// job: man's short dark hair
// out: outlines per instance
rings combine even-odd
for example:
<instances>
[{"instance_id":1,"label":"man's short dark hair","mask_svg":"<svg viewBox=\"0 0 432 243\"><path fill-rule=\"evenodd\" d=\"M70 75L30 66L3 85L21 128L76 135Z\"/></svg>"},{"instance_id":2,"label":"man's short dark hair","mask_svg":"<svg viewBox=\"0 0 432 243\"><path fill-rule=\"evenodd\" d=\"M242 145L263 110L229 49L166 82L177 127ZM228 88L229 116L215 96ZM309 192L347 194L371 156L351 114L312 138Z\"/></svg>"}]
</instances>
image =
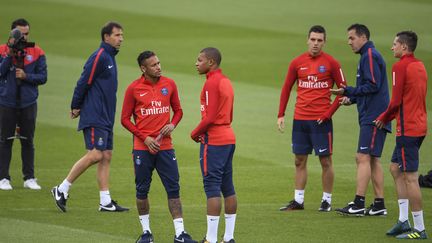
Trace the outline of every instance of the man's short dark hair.
<instances>
[{"instance_id":1,"label":"man's short dark hair","mask_svg":"<svg viewBox=\"0 0 432 243\"><path fill-rule=\"evenodd\" d=\"M313 32L316 33L320 33L324 34L324 41L326 38L326 31L324 27L320 25L315 25L311 27L308 34L308 38L309 38L311 33Z\"/></svg>"},{"instance_id":2,"label":"man's short dark hair","mask_svg":"<svg viewBox=\"0 0 432 243\"><path fill-rule=\"evenodd\" d=\"M29 26L30 28L30 25L28 21L23 18L19 18L12 22L11 26L11 30L15 29L18 26Z\"/></svg>"},{"instance_id":3,"label":"man's short dark hair","mask_svg":"<svg viewBox=\"0 0 432 243\"><path fill-rule=\"evenodd\" d=\"M417 44L418 38L416 33L412 31L402 31L396 34L397 40L398 42L402 44L406 44L408 48L408 51L413 52L415 51Z\"/></svg>"},{"instance_id":4,"label":"man's short dark hair","mask_svg":"<svg viewBox=\"0 0 432 243\"><path fill-rule=\"evenodd\" d=\"M101 38L103 42L104 40L104 35L106 34L111 35L113 31L113 28L123 29L121 25L119 23L112 21L110 21L105 24L101 30Z\"/></svg>"},{"instance_id":5,"label":"man's short dark hair","mask_svg":"<svg viewBox=\"0 0 432 243\"><path fill-rule=\"evenodd\" d=\"M220 65L222 58L220 51L216 48L212 47L208 47L201 50L200 53L204 53L207 58L210 59L214 60L218 66Z\"/></svg>"},{"instance_id":6,"label":"man's short dark hair","mask_svg":"<svg viewBox=\"0 0 432 243\"><path fill-rule=\"evenodd\" d=\"M139 54L139 55L137 59L138 65L140 66L144 64L144 61L153 56L156 56L156 54L152 51L147 50Z\"/></svg>"},{"instance_id":7,"label":"man's short dark hair","mask_svg":"<svg viewBox=\"0 0 432 243\"><path fill-rule=\"evenodd\" d=\"M360 36L365 35L368 41L370 38L370 32L366 25L356 23L354 24L353 24L349 27L348 27L347 31L355 30L356 35L360 37Z\"/></svg>"}]
</instances>

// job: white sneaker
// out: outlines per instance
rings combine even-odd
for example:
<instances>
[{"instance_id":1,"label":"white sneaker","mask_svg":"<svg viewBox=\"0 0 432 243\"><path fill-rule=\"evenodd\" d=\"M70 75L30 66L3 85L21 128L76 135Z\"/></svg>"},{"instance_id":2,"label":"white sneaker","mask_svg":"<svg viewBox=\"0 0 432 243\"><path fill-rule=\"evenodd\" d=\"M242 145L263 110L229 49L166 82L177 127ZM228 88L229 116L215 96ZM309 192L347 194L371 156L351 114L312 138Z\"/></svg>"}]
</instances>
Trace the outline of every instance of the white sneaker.
<instances>
[{"instance_id":1,"label":"white sneaker","mask_svg":"<svg viewBox=\"0 0 432 243\"><path fill-rule=\"evenodd\" d=\"M29 179L25 181L24 182L24 188L27 188L35 190L40 190L41 188L37 183L37 179L35 178L31 178L33 179Z\"/></svg>"},{"instance_id":2,"label":"white sneaker","mask_svg":"<svg viewBox=\"0 0 432 243\"><path fill-rule=\"evenodd\" d=\"M3 190L11 190L13 189L11 185L10 186L10 181L8 179L4 178L5 179L0 180L0 189Z\"/></svg>"}]
</instances>

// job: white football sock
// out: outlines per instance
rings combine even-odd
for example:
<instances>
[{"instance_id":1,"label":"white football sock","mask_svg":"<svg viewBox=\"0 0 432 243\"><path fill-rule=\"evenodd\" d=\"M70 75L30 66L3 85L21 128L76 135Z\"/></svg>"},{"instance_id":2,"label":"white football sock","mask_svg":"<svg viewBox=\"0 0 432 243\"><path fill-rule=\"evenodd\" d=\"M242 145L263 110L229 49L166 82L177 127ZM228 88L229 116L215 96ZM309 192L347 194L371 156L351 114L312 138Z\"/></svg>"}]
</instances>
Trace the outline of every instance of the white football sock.
<instances>
[{"instance_id":1,"label":"white football sock","mask_svg":"<svg viewBox=\"0 0 432 243\"><path fill-rule=\"evenodd\" d=\"M72 185L73 184L68 181L66 180L68 179L64 179L64 181L59 185L58 190L62 193L66 193L67 195L70 188Z\"/></svg>"},{"instance_id":2,"label":"white football sock","mask_svg":"<svg viewBox=\"0 0 432 243\"><path fill-rule=\"evenodd\" d=\"M407 199L398 199L399 211L399 221L402 222L406 222L404 221L408 220L409 208L409 200Z\"/></svg>"},{"instance_id":3,"label":"white football sock","mask_svg":"<svg viewBox=\"0 0 432 243\"><path fill-rule=\"evenodd\" d=\"M425 230L424 222L423 217L423 211L421 210L422 211L412 212L414 224L414 229L415 229L420 232L424 230Z\"/></svg>"},{"instance_id":4,"label":"white football sock","mask_svg":"<svg viewBox=\"0 0 432 243\"><path fill-rule=\"evenodd\" d=\"M330 204L331 204L332 196L332 194L331 193L323 192L322 201L324 201L324 200L328 202Z\"/></svg>"},{"instance_id":5,"label":"white football sock","mask_svg":"<svg viewBox=\"0 0 432 243\"><path fill-rule=\"evenodd\" d=\"M207 230L206 239L211 243L217 243L218 225L220 216L215 216L207 215Z\"/></svg>"},{"instance_id":6,"label":"white football sock","mask_svg":"<svg viewBox=\"0 0 432 243\"><path fill-rule=\"evenodd\" d=\"M110 196L109 190L105 191L100 191L100 204L104 206L105 206L111 203L112 200Z\"/></svg>"},{"instance_id":7,"label":"white football sock","mask_svg":"<svg viewBox=\"0 0 432 243\"><path fill-rule=\"evenodd\" d=\"M294 198L297 203L302 204L304 201L304 196L305 190L295 190L295 198Z\"/></svg>"},{"instance_id":8,"label":"white football sock","mask_svg":"<svg viewBox=\"0 0 432 243\"><path fill-rule=\"evenodd\" d=\"M149 222L149 214L145 214L147 215L139 215L139 219L142 226L142 228L143 232L148 231L151 233Z\"/></svg>"},{"instance_id":9,"label":"white football sock","mask_svg":"<svg viewBox=\"0 0 432 243\"><path fill-rule=\"evenodd\" d=\"M177 218L173 220L175 231L176 237L177 237L184 231L184 227L183 218Z\"/></svg>"},{"instance_id":10,"label":"white football sock","mask_svg":"<svg viewBox=\"0 0 432 243\"><path fill-rule=\"evenodd\" d=\"M236 214L225 214L225 233L223 237L224 238L223 240L227 242L232 239L234 239L234 233L236 217Z\"/></svg>"}]
</instances>

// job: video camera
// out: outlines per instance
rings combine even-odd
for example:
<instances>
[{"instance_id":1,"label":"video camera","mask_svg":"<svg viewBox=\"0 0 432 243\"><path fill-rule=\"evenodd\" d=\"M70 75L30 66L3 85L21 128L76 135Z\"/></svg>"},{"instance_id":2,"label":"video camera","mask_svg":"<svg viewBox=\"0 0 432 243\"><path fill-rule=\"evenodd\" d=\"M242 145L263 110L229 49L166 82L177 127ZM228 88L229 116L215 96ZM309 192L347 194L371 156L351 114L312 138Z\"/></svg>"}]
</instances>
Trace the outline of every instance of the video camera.
<instances>
[{"instance_id":1,"label":"video camera","mask_svg":"<svg viewBox=\"0 0 432 243\"><path fill-rule=\"evenodd\" d=\"M23 53L25 48L32 47L36 46L34 42L27 42L26 40L19 29L15 28L10 33L10 39L14 38L14 42L12 43L8 42L8 47L14 50L14 52L19 53Z\"/></svg>"}]
</instances>

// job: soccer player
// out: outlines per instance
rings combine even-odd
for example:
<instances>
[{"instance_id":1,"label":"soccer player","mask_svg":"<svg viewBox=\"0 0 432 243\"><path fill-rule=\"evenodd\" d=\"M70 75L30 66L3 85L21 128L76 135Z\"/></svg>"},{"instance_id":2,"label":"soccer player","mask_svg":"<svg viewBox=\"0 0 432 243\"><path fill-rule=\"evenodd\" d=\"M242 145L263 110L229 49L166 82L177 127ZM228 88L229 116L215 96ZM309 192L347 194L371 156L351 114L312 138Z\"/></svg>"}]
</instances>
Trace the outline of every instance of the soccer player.
<instances>
[{"instance_id":1,"label":"soccer player","mask_svg":"<svg viewBox=\"0 0 432 243\"><path fill-rule=\"evenodd\" d=\"M353 24L347 29L348 33L348 43L351 47L354 53L361 55L358 67L357 74L356 87L348 87L331 90L332 94L345 95L340 100L341 104L348 105L356 103L359 116L359 120L360 130L358 148L356 156L357 168L357 187L354 201L349 203L346 207L342 208L336 209L337 212L345 215L360 216L379 216L387 214L384 201L384 180L383 171L381 166L380 159L387 132L391 132L391 124L389 123L381 129L377 129L373 122L377 116L385 110L389 102L389 96L386 71L386 65L381 55L375 48L373 42L369 40L370 36L369 30L365 25L359 24ZM365 196L370 179L372 180L375 196L374 202L366 209L365 206Z\"/></svg>"},{"instance_id":2,"label":"soccer player","mask_svg":"<svg viewBox=\"0 0 432 243\"><path fill-rule=\"evenodd\" d=\"M124 100L121 118L122 125L133 134L133 157L135 173L136 193L136 203L143 232L137 242L142 243L153 243L153 238L149 222L149 204L148 195L152 179L153 170L156 169L167 193L169 210L172 216L175 230L174 242L191 243L196 243L184 229L180 193L178 165L172 143L171 134L180 121L183 114L176 85L173 80L161 75L161 64L155 53L151 51L143 51L137 58L138 64L143 74L140 78L131 83L126 90ZM170 107L173 111L173 116L170 122ZM134 123L130 122L133 116Z\"/></svg>"},{"instance_id":3,"label":"soccer player","mask_svg":"<svg viewBox=\"0 0 432 243\"><path fill-rule=\"evenodd\" d=\"M334 178L334 174L331 155L333 151L333 130L331 117L340 105L337 101L331 102L329 89L335 84L339 87L344 87L346 83L339 62L322 50L326 42L326 33L324 27L317 25L310 27L307 40L308 50L293 60L290 64L286 78L281 92L277 124L280 132L284 132L285 120L284 122L285 111L293 85L297 82L297 100L295 106L292 137L292 148L295 155L295 164L296 168L295 177L295 185L294 200L290 201L287 205L280 208L281 211L300 210L304 210L304 196L307 179L307 163L308 155L314 150L320 161L322 169L322 180L323 194L319 211L323 212L327 212L331 210L331 203Z\"/></svg>"},{"instance_id":4,"label":"soccer player","mask_svg":"<svg viewBox=\"0 0 432 243\"><path fill-rule=\"evenodd\" d=\"M392 47L394 57L401 59L393 65L392 70L393 83L392 98L386 111L381 114L375 121L376 126L381 129L392 120L396 118L397 122L396 135L396 144L391 161L390 170L395 182L399 206L399 218L397 222L387 233L387 235L395 236L399 239L427 239L423 218L422 201L422 196L418 181L419 151L421 145L427 133L427 113L426 108L427 74L423 62L415 58L414 54L417 44L418 37L415 32L409 31L403 31L396 34ZM410 204L415 228L411 229L408 217L408 204Z\"/></svg>"},{"instance_id":5,"label":"soccer player","mask_svg":"<svg viewBox=\"0 0 432 243\"><path fill-rule=\"evenodd\" d=\"M199 54L195 65L199 74L207 76L200 97L202 119L195 129L191 132L191 138L195 141L200 143L200 162L203 179L204 189L207 199L207 232L205 237L200 243L217 243L218 227L221 210L221 192L224 198L225 216L225 231L222 242L229 243L235 243L234 234L237 206L237 199L233 183L232 173L233 175L232 161L235 149L235 135L231 125L233 118L233 112L234 92L230 80L224 75L219 67L222 59L220 51L212 47L206 47Z\"/></svg>"},{"instance_id":6,"label":"soccer player","mask_svg":"<svg viewBox=\"0 0 432 243\"><path fill-rule=\"evenodd\" d=\"M74 164L67 176L60 185L54 187L51 191L57 206L62 212L66 212L66 204L70 187L75 180L91 166L97 163L97 177L100 193L100 202L99 211L106 212L119 212L126 211L129 209L119 206L116 201L112 200L109 191L109 172L113 146L113 128L115 116L116 102L116 95L118 83L117 76L117 68L115 56L118 52L123 41L123 33L122 26L115 22L108 22L103 27L101 31L102 42L100 46L90 57L87 61L75 88L71 104L71 110L70 114L72 119L76 118L80 115L78 130L83 130L84 137L87 153Z\"/></svg>"}]
</instances>

